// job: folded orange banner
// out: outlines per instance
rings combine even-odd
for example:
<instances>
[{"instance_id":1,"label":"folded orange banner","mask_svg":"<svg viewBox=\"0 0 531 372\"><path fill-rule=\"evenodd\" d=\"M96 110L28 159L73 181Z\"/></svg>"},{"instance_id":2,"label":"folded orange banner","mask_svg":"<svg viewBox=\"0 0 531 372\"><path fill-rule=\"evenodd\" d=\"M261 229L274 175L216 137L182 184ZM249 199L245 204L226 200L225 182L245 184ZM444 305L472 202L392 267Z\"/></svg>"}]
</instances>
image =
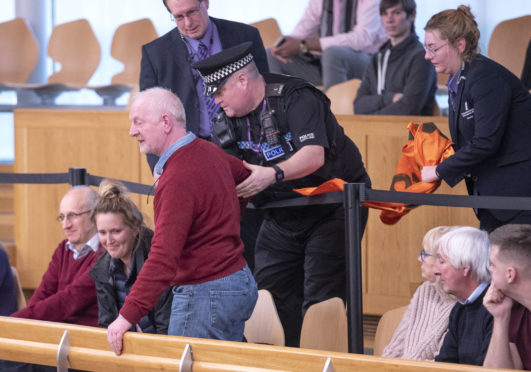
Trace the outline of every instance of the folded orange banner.
<instances>
[{"instance_id":1,"label":"folded orange banner","mask_svg":"<svg viewBox=\"0 0 531 372\"><path fill-rule=\"evenodd\" d=\"M421 169L425 166L438 165L454 153L451 140L441 133L434 123L415 124L411 121L407 127L410 132L408 142L402 149L402 154L393 177L390 189L394 191L418 193L433 193L440 185L440 181L430 182L421 182ZM381 221L386 224L395 224L403 216L412 210L405 205L407 204L369 201L362 204L368 207L382 210L380 217ZM338 178L334 178L317 187L311 187L293 190L307 196L336 191L342 191L346 182Z\"/></svg>"}]
</instances>

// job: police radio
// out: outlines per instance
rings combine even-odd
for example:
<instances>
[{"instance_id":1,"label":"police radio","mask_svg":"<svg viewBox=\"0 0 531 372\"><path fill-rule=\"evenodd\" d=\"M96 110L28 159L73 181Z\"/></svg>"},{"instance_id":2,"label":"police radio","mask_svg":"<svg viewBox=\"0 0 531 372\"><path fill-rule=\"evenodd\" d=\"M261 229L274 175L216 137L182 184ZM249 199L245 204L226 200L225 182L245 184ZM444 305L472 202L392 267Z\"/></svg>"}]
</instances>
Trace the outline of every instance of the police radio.
<instances>
[{"instance_id":1,"label":"police radio","mask_svg":"<svg viewBox=\"0 0 531 372\"><path fill-rule=\"evenodd\" d=\"M265 110L260 113L260 124L264 131L265 138L268 145L272 147L276 146L280 144L280 133L277 120L274 114L274 110Z\"/></svg>"},{"instance_id":2,"label":"police radio","mask_svg":"<svg viewBox=\"0 0 531 372\"><path fill-rule=\"evenodd\" d=\"M228 119L224 113L220 109L216 114L212 120L213 129L212 134L212 141L220 147L224 148L236 142L235 134L233 129Z\"/></svg>"}]
</instances>

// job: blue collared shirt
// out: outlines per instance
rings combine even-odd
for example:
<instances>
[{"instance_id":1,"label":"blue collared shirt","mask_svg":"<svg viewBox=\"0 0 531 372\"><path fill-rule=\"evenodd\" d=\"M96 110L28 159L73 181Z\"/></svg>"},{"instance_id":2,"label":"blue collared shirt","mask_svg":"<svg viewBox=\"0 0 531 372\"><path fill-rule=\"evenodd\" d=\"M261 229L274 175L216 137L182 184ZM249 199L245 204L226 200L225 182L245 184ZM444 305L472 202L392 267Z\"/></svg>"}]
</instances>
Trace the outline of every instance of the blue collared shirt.
<instances>
[{"instance_id":1,"label":"blue collared shirt","mask_svg":"<svg viewBox=\"0 0 531 372\"><path fill-rule=\"evenodd\" d=\"M84 257L89 253L92 251L95 252L98 250L99 244L98 234L95 234L82 248L79 252L72 243L68 241L67 242L64 248L73 252L73 259L76 260L80 259Z\"/></svg>"},{"instance_id":2,"label":"blue collared shirt","mask_svg":"<svg viewBox=\"0 0 531 372\"><path fill-rule=\"evenodd\" d=\"M179 149L184 146L192 142L196 137L193 133L189 132L186 135L180 138L167 148L161 156L155 166L155 172L160 175L162 175L165 164L171 155Z\"/></svg>"},{"instance_id":3,"label":"blue collared shirt","mask_svg":"<svg viewBox=\"0 0 531 372\"><path fill-rule=\"evenodd\" d=\"M459 301L462 305L466 305L472 303L482 294L485 289L489 284L488 282L485 282L478 285L478 286L472 293L465 301Z\"/></svg>"},{"instance_id":4,"label":"blue collared shirt","mask_svg":"<svg viewBox=\"0 0 531 372\"><path fill-rule=\"evenodd\" d=\"M188 49L189 54L194 62L198 61L198 49L200 42L207 46L209 52L207 57L213 55L222 51L222 47L221 42L217 28L213 22L210 19L207 28L202 38L198 40L183 36ZM196 83L195 86L200 106L200 123L199 136L205 138L210 137L212 130L211 124L208 119L207 101L204 94L205 88L204 83L198 72L194 70L194 78Z\"/></svg>"}]
</instances>

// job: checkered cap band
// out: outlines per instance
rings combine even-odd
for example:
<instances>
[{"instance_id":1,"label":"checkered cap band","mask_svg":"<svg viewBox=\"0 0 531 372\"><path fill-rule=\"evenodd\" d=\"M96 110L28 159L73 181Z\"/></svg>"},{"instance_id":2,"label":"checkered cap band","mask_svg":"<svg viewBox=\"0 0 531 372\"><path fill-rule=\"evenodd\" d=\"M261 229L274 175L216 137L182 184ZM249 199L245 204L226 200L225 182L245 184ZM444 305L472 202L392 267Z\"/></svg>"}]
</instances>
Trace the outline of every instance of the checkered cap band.
<instances>
[{"instance_id":1,"label":"checkered cap band","mask_svg":"<svg viewBox=\"0 0 531 372\"><path fill-rule=\"evenodd\" d=\"M204 76L203 77L206 85L212 84L229 76L235 72L242 68L248 64L253 60L253 56L250 52L249 54L241 59L230 64L225 66L211 74Z\"/></svg>"}]
</instances>

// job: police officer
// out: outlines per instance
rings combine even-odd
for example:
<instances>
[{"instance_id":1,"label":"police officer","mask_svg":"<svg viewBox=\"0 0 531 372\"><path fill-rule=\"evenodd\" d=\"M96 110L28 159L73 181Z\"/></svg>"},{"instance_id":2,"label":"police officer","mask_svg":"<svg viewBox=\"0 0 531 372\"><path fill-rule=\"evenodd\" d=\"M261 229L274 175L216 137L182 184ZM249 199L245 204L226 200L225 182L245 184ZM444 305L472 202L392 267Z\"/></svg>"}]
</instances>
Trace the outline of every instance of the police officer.
<instances>
[{"instance_id":1,"label":"police officer","mask_svg":"<svg viewBox=\"0 0 531 372\"><path fill-rule=\"evenodd\" d=\"M239 197L251 197L254 204L258 207L265 202L288 199L299 196L292 189L315 186L335 177L351 182L361 182L370 187L370 180L365 170L358 148L344 133L330 110L329 101L324 94L307 82L298 78L282 75L267 74L262 76L257 69L251 53L251 43L244 43L223 51L195 64L205 82L208 92L214 95L215 101L223 109L215 120L213 140L233 154L244 160L252 174L236 188ZM298 346L303 315L312 304L337 296L346 299L344 210L341 205L313 205L268 209L257 239L255 250L255 276L260 289L268 289L273 295L284 330L287 346ZM367 218L367 209L362 212L364 228Z\"/></svg>"}]
</instances>

